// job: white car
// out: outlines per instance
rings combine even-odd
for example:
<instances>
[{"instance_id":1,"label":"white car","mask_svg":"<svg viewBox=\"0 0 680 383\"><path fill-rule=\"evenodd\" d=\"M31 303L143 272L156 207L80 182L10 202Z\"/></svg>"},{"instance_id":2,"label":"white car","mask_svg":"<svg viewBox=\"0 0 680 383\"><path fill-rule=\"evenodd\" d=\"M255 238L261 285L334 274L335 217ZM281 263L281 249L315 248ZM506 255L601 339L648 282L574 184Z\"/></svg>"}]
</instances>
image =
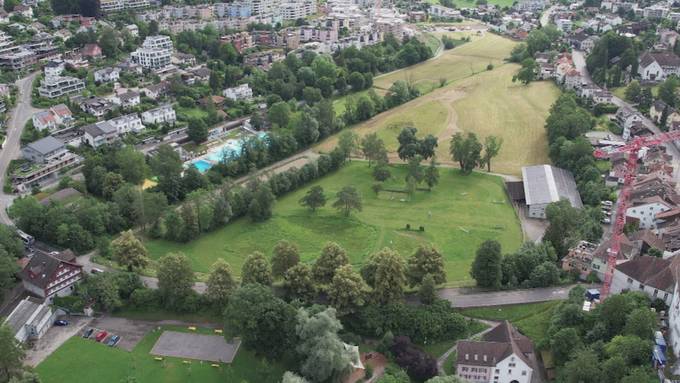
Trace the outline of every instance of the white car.
<instances>
[{"instance_id":1,"label":"white car","mask_svg":"<svg viewBox=\"0 0 680 383\"><path fill-rule=\"evenodd\" d=\"M611 223L611 219L606 217L602 219L602 223L606 224L610 224Z\"/></svg>"}]
</instances>

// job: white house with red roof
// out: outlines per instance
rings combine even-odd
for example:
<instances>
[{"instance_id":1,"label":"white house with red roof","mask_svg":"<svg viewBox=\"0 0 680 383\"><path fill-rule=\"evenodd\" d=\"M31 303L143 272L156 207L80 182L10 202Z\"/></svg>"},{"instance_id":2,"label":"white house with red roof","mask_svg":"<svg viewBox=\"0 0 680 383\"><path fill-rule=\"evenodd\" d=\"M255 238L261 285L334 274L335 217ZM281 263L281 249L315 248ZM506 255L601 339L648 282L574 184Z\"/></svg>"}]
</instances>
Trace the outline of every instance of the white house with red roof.
<instances>
[{"instance_id":1,"label":"white house with red roof","mask_svg":"<svg viewBox=\"0 0 680 383\"><path fill-rule=\"evenodd\" d=\"M34 128L40 131L47 129L49 131L56 130L58 126L62 126L69 127L74 121L72 113L68 107L64 104L60 104L50 108L50 109L36 113L32 116L32 121Z\"/></svg>"}]
</instances>

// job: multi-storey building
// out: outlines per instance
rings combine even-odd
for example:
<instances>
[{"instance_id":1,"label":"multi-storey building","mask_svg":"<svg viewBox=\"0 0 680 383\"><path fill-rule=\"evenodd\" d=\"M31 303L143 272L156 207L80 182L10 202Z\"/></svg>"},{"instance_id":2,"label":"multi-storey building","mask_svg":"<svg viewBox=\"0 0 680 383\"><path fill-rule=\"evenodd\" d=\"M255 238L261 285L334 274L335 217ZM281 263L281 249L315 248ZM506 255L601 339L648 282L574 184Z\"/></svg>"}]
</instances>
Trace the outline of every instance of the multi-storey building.
<instances>
[{"instance_id":1,"label":"multi-storey building","mask_svg":"<svg viewBox=\"0 0 680 383\"><path fill-rule=\"evenodd\" d=\"M33 65L37 62L37 56L34 51L20 47L16 47L13 49L0 54L0 67L7 70L18 71L24 70Z\"/></svg>"},{"instance_id":2,"label":"multi-storey building","mask_svg":"<svg viewBox=\"0 0 680 383\"><path fill-rule=\"evenodd\" d=\"M79 92L85 89L84 81L74 77L66 76L59 76L55 77L47 77L41 80L41 84L38 90L40 96L48 98L57 98L66 95Z\"/></svg>"},{"instance_id":3,"label":"multi-storey building","mask_svg":"<svg viewBox=\"0 0 680 383\"><path fill-rule=\"evenodd\" d=\"M107 13L121 11L127 9L136 9L145 8L150 6L150 0L100 0L100 8L102 12Z\"/></svg>"},{"instance_id":4,"label":"multi-storey building","mask_svg":"<svg viewBox=\"0 0 680 383\"><path fill-rule=\"evenodd\" d=\"M166 104L154 109L149 110L142 113L141 117L144 124L174 124L176 120L176 115L174 110L170 104Z\"/></svg>"},{"instance_id":5,"label":"multi-storey building","mask_svg":"<svg viewBox=\"0 0 680 383\"><path fill-rule=\"evenodd\" d=\"M155 36L147 36L142 46L132 53L131 57L133 61L148 69L158 69L163 68L171 64L173 48L172 40L168 36L160 35Z\"/></svg>"},{"instance_id":6,"label":"multi-storey building","mask_svg":"<svg viewBox=\"0 0 680 383\"><path fill-rule=\"evenodd\" d=\"M280 15L283 20L294 20L304 18L311 15L317 13L316 0L288 0L281 3L280 8Z\"/></svg>"},{"instance_id":7,"label":"multi-storey building","mask_svg":"<svg viewBox=\"0 0 680 383\"><path fill-rule=\"evenodd\" d=\"M51 297L70 295L73 290L75 283L82 279L82 266L77 263L75 254L69 250L64 251L48 253L41 251L37 251L26 266L19 275L22 280L24 288L33 294L51 301Z\"/></svg>"}]
</instances>

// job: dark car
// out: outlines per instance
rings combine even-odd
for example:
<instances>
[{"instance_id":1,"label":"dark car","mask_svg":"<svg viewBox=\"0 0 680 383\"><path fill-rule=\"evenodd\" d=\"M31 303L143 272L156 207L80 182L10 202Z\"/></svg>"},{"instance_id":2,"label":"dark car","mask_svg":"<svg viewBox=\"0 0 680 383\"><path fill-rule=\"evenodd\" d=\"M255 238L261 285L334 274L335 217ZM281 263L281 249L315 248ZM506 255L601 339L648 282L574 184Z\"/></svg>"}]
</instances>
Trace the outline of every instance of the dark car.
<instances>
[{"instance_id":1,"label":"dark car","mask_svg":"<svg viewBox=\"0 0 680 383\"><path fill-rule=\"evenodd\" d=\"M94 330L93 328L90 328L86 330L83 335L83 338L88 339L93 334Z\"/></svg>"},{"instance_id":2,"label":"dark car","mask_svg":"<svg viewBox=\"0 0 680 383\"><path fill-rule=\"evenodd\" d=\"M108 339L107 344L110 347L112 347L116 345L120 339L120 336L116 335L113 336Z\"/></svg>"},{"instance_id":3,"label":"dark car","mask_svg":"<svg viewBox=\"0 0 680 383\"><path fill-rule=\"evenodd\" d=\"M54 323L55 326L68 326L69 324L69 322L65 320L56 320Z\"/></svg>"}]
</instances>

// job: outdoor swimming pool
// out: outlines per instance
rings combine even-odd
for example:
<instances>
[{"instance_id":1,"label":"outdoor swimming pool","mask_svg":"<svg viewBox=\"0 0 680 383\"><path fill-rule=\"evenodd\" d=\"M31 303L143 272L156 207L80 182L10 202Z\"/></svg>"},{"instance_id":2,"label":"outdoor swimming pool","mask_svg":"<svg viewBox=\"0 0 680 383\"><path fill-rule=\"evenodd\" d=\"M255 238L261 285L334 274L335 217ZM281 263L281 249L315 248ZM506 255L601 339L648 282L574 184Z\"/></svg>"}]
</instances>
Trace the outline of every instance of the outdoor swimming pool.
<instances>
[{"instance_id":1,"label":"outdoor swimming pool","mask_svg":"<svg viewBox=\"0 0 680 383\"><path fill-rule=\"evenodd\" d=\"M196 167L202 174L213 166L221 161L225 158L233 158L239 155L244 142L250 136L242 138L226 140L223 144L212 148L208 150L208 153L196 159L192 160L190 164ZM266 132L260 132L256 135L262 139L266 136Z\"/></svg>"}]
</instances>

